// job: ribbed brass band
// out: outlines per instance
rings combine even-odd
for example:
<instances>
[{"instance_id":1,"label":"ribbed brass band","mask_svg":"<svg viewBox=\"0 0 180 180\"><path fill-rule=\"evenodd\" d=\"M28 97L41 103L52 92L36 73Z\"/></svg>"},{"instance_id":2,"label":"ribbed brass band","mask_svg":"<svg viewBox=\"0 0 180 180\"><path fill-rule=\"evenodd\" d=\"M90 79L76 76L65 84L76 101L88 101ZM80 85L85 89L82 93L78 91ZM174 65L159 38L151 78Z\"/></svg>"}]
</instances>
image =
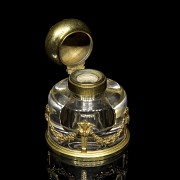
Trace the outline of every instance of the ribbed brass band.
<instances>
[{"instance_id":1,"label":"ribbed brass band","mask_svg":"<svg viewBox=\"0 0 180 180\"><path fill-rule=\"evenodd\" d=\"M106 160L107 159L113 157L123 151L124 149L128 143L130 138L130 134L128 129L126 127L126 133L125 138L116 145L109 148L103 149L105 150L88 151L85 153L82 152L77 150L73 150L68 148L62 147L64 146L59 145L51 139L48 133L48 131L46 131L45 135L47 143L52 150L56 153L70 160L77 161L89 162Z\"/></svg>"},{"instance_id":2,"label":"ribbed brass band","mask_svg":"<svg viewBox=\"0 0 180 180\"><path fill-rule=\"evenodd\" d=\"M70 74L68 81L68 86L71 91L76 94L82 96L86 96L86 97L90 96L94 96L103 92L104 92L107 86L107 81L105 75L101 72L97 70L91 69L84 69L80 70L77 70ZM77 77L81 75L85 75L88 74L93 75L97 77L97 81L93 82L87 80L83 82L78 82L78 81Z\"/></svg>"}]
</instances>

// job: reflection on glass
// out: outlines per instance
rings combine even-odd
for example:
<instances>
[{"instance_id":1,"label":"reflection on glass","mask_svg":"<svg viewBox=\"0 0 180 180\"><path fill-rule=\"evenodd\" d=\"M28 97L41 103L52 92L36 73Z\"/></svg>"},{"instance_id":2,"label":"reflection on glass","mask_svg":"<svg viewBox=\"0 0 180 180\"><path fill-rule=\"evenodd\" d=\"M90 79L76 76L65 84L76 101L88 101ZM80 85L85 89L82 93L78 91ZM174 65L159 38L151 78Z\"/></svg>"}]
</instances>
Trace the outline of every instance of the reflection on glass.
<instances>
[{"instance_id":1,"label":"reflection on glass","mask_svg":"<svg viewBox=\"0 0 180 180\"><path fill-rule=\"evenodd\" d=\"M112 147L117 144L126 139L126 125L128 121L125 115L127 107L127 98L126 93L122 87L116 82L108 78L107 81L102 73L96 70L85 69L83 70L79 70L69 76L73 78L76 74L81 73L79 76L77 75L76 83L81 82L80 89L73 81L73 88L69 85L68 78L65 79L55 84L51 90L48 97L47 113L46 114L47 119L49 128L47 132L47 141L58 146L62 146L66 148L79 151L83 150L82 143L82 134L78 131L83 130L84 126L88 126L90 131L87 131L86 145L85 149L90 151L97 150L102 150L108 147ZM91 77L93 83L90 85L94 88L88 87L88 95L81 95L82 91L87 91L87 84L84 85L81 81L83 80L85 84L88 78L88 81ZM103 80L103 84L99 79L99 86L98 86L93 84L96 79L94 77L96 72ZM105 86L101 88L98 87L101 85ZM95 92L95 85L97 89ZM76 91L72 93L71 91ZM98 139L102 139L101 141Z\"/></svg>"},{"instance_id":2,"label":"reflection on glass","mask_svg":"<svg viewBox=\"0 0 180 180\"><path fill-rule=\"evenodd\" d=\"M51 89L48 95L48 102L45 109L45 118L47 121L47 129L45 135L46 141L50 149L48 152L48 165L47 169L49 174L49 179L56 180L63 179L101 179L125 179L127 170L127 151L125 151L130 138L130 133L128 129L128 125L130 120L128 104L127 103L127 96L124 88L115 81L106 77L104 73L98 70L85 68L84 64L92 49L92 41L91 34L88 27L82 22L76 19L67 19L58 23L51 28L46 38L45 45L48 56L56 63L66 65L69 76L56 83Z\"/></svg>"},{"instance_id":3,"label":"reflection on glass","mask_svg":"<svg viewBox=\"0 0 180 180\"><path fill-rule=\"evenodd\" d=\"M106 159L92 164L85 162L86 163L80 162L79 163L63 157L53 151L49 149L48 151L47 158L47 170L49 178L49 179L54 180L63 180L61 179L68 180L103 180L107 179L116 180L125 180L128 168L128 148L126 147L122 152L112 158Z\"/></svg>"}]
</instances>

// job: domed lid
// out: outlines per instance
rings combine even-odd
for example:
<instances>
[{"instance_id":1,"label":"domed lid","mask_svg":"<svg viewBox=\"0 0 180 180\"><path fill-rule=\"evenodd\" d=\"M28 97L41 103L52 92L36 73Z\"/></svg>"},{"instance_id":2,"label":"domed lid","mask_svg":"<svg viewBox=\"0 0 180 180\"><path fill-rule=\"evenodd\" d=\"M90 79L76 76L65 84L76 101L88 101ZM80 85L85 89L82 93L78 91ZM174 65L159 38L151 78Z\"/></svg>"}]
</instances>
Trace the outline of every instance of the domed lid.
<instances>
[{"instance_id":1,"label":"domed lid","mask_svg":"<svg viewBox=\"0 0 180 180\"><path fill-rule=\"evenodd\" d=\"M45 42L45 47L47 55L49 56L51 60L58 64L63 64L67 66L67 70L68 74L71 74L74 70L79 69L84 69L85 60L88 58L91 52L93 47L93 43L90 30L89 29L87 25L83 22L77 19L65 19L53 25L50 29L46 37Z\"/></svg>"}]
</instances>

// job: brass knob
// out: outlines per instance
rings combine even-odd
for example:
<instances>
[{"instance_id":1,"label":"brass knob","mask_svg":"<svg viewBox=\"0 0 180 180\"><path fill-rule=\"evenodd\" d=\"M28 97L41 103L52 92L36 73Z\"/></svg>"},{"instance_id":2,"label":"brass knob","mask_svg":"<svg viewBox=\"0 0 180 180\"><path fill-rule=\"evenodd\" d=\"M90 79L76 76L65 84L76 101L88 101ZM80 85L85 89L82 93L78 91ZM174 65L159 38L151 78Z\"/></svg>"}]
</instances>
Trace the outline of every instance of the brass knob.
<instances>
[{"instance_id":1,"label":"brass knob","mask_svg":"<svg viewBox=\"0 0 180 180\"><path fill-rule=\"evenodd\" d=\"M46 37L45 42L45 49L48 56L48 57L56 63L61 65L62 64L66 65L68 69L69 68L82 69L86 59L88 58L92 50L93 44L91 33L87 25L83 22L77 19L64 19L51 27Z\"/></svg>"}]
</instances>

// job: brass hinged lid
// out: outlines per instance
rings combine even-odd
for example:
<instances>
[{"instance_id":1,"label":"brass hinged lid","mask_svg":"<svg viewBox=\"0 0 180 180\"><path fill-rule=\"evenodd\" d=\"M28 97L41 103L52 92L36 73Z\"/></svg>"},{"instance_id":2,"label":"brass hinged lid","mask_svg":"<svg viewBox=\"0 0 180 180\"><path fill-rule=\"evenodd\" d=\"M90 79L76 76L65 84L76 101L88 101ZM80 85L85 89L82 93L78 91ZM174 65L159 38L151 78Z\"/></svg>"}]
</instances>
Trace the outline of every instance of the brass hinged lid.
<instances>
[{"instance_id":1,"label":"brass hinged lid","mask_svg":"<svg viewBox=\"0 0 180 180\"><path fill-rule=\"evenodd\" d=\"M78 69L84 69L85 60L88 58L91 52L93 47L93 43L90 30L89 29L87 25L83 22L77 19L65 19L53 25L50 29L46 37L45 42L45 48L46 52L50 59L54 61L56 63L61 65L63 64L67 66L67 70L68 74L70 74L74 71Z\"/></svg>"}]
</instances>

